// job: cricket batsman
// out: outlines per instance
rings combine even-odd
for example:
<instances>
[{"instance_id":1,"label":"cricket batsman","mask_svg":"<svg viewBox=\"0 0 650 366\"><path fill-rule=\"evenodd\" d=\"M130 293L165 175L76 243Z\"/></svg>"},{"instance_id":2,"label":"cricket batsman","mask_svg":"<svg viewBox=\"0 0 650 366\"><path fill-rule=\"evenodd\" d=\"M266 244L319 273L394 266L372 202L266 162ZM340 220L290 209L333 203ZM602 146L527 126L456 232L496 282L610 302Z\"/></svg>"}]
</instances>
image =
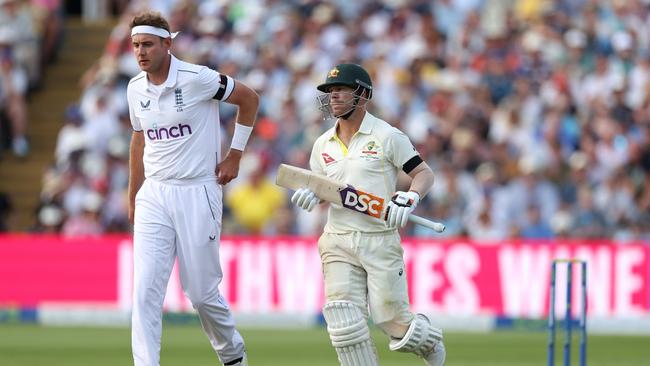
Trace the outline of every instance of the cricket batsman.
<instances>
[{"instance_id":1,"label":"cricket batsman","mask_svg":"<svg viewBox=\"0 0 650 366\"><path fill-rule=\"evenodd\" d=\"M329 335L342 366L373 366L378 364L376 349L371 339L367 321L369 314L377 326L390 337L389 350L417 354L428 366L442 366L446 355L441 329L435 327L425 315L410 312L403 253L398 228L405 226L409 215L432 186L434 177L432 170L423 160L404 133L366 111L373 90L371 78L364 68L357 64L341 63L328 72L325 82L316 88L325 94L319 96L320 108L327 118L336 117L336 124L316 140L311 153L310 166L312 171L351 185L363 191L376 193L380 197L391 197L386 218L359 214L343 206L330 205L327 222L318 244L324 275L326 303L323 309ZM300 188L292 196L292 203L310 212L321 200L309 188ZM397 177L400 170L412 178L408 191L396 191Z\"/></svg>"}]
</instances>

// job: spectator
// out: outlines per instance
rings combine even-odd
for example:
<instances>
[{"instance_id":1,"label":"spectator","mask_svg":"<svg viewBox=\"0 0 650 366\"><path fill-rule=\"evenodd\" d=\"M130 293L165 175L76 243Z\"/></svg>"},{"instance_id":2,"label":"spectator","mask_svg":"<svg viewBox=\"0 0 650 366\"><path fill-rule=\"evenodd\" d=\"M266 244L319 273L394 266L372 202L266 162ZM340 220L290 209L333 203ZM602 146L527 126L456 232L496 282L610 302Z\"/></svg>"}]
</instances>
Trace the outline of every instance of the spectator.
<instances>
[{"instance_id":1,"label":"spectator","mask_svg":"<svg viewBox=\"0 0 650 366\"><path fill-rule=\"evenodd\" d=\"M27 118L27 109L25 97L27 92L28 84L27 74L25 72L15 60L14 35L13 37L14 30L9 29L7 25L0 25L0 113L5 116L9 123L11 129L12 139L12 149L14 154L19 157L24 157L28 155L29 151L29 145L26 138Z\"/></svg>"},{"instance_id":2,"label":"spectator","mask_svg":"<svg viewBox=\"0 0 650 366\"><path fill-rule=\"evenodd\" d=\"M522 227L519 234L522 238L531 239L550 239L554 237L554 234L550 226L547 222L543 221L539 207L535 205L530 205L527 210L526 215L526 222Z\"/></svg>"},{"instance_id":3,"label":"spectator","mask_svg":"<svg viewBox=\"0 0 650 366\"><path fill-rule=\"evenodd\" d=\"M34 21L38 29L37 33L40 35L42 48L41 51L41 65L53 62L56 58L63 31L63 9L61 0L31 0L32 10L34 17Z\"/></svg>"},{"instance_id":4,"label":"spectator","mask_svg":"<svg viewBox=\"0 0 650 366\"><path fill-rule=\"evenodd\" d=\"M625 93L627 88L622 81L615 86L613 91L614 95L614 100L613 105L611 109L611 116L616 123L620 125L623 131L629 131L634 125L634 120L633 111L627 104L626 95Z\"/></svg>"},{"instance_id":5,"label":"spectator","mask_svg":"<svg viewBox=\"0 0 650 366\"><path fill-rule=\"evenodd\" d=\"M51 234L57 234L61 233L62 228L65 218L63 209L55 204L48 204L41 207L38 211L36 224L30 231L38 233Z\"/></svg>"},{"instance_id":6,"label":"spectator","mask_svg":"<svg viewBox=\"0 0 650 366\"><path fill-rule=\"evenodd\" d=\"M279 209L283 206L286 201L286 193L272 182L268 177L268 159L256 153L248 153L245 160L242 161L242 170L246 170L250 171L249 177L245 182L238 184L227 193L226 198L226 202L229 206L235 220L244 233L261 234L274 234L275 230L269 225L275 223L274 218Z\"/></svg>"},{"instance_id":7,"label":"spectator","mask_svg":"<svg viewBox=\"0 0 650 366\"><path fill-rule=\"evenodd\" d=\"M104 231L100 221L100 213L103 203L102 196L95 192L90 192L84 195L81 210L81 212L68 218L63 225L62 234L66 236L94 236L102 234Z\"/></svg>"},{"instance_id":8,"label":"spectator","mask_svg":"<svg viewBox=\"0 0 650 366\"><path fill-rule=\"evenodd\" d=\"M519 226L525 223L526 213L529 206L533 205L539 208L542 221L548 222L554 213L558 210L559 204L559 194L556 186L551 183L543 174L543 167L533 157L527 156L520 159L519 167L520 175L512 180L507 189L509 205L505 209L509 210L509 220L516 223Z\"/></svg>"},{"instance_id":9,"label":"spectator","mask_svg":"<svg viewBox=\"0 0 650 366\"><path fill-rule=\"evenodd\" d=\"M10 30L13 46L13 52L15 61L17 65L25 70L29 87L35 86L40 79L41 67L41 60L39 44L39 39L36 30L36 26L31 6L27 1L21 0L0 0L0 22L3 28Z\"/></svg>"},{"instance_id":10,"label":"spectator","mask_svg":"<svg viewBox=\"0 0 650 366\"><path fill-rule=\"evenodd\" d=\"M68 164L71 153L78 150L84 149L88 143L86 136L82 128L84 120L78 105L72 104L67 107L65 111L65 123L58 135L55 149L56 163L59 166L64 166Z\"/></svg>"},{"instance_id":11,"label":"spectator","mask_svg":"<svg viewBox=\"0 0 650 366\"><path fill-rule=\"evenodd\" d=\"M128 199L127 191L126 187L128 183L128 168L129 140L119 136L115 136L108 141L108 153L105 172L106 198L102 213L102 222L107 232L122 232L130 230L130 226L127 213Z\"/></svg>"},{"instance_id":12,"label":"spectator","mask_svg":"<svg viewBox=\"0 0 650 366\"><path fill-rule=\"evenodd\" d=\"M509 234L506 227L495 223L491 214L492 203L491 199L488 198L481 209L477 212L475 216L469 216L466 223L467 232L470 238L479 241L499 241L507 238Z\"/></svg>"},{"instance_id":13,"label":"spectator","mask_svg":"<svg viewBox=\"0 0 650 366\"><path fill-rule=\"evenodd\" d=\"M604 215L596 209L593 200L593 196L591 190L587 187L581 187L578 192L578 199L577 206L574 210L573 215L573 228L572 232L573 236L581 238L597 238L604 237L607 231L606 221Z\"/></svg>"}]
</instances>

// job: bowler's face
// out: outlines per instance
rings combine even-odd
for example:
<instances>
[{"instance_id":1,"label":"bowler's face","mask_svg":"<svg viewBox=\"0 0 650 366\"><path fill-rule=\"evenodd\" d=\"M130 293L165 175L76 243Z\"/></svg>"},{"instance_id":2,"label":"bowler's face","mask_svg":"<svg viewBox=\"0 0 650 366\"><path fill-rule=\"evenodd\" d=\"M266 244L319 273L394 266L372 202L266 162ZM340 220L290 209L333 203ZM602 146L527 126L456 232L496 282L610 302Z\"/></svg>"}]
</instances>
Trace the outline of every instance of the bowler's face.
<instances>
[{"instance_id":1,"label":"bowler's face","mask_svg":"<svg viewBox=\"0 0 650 366\"><path fill-rule=\"evenodd\" d=\"M168 52L171 44L170 38L163 39L155 35L145 34L135 34L132 38L133 51L139 66L141 70L150 73L155 73L159 71Z\"/></svg>"}]
</instances>

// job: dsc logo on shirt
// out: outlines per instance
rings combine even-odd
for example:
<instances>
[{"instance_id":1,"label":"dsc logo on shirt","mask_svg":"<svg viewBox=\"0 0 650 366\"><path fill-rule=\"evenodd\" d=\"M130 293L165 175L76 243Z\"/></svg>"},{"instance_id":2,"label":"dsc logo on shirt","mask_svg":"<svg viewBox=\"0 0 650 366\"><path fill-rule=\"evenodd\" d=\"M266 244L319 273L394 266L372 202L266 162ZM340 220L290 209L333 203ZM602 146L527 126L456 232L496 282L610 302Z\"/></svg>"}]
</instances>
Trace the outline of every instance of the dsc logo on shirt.
<instances>
[{"instance_id":1,"label":"dsc logo on shirt","mask_svg":"<svg viewBox=\"0 0 650 366\"><path fill-rule=\"evenodd\" d=\"M340 193L343 207L374 217L379 218L383 209L384 199L356 189L349 185L346 188L341 190Z\"/></svg>"}]
</instances>

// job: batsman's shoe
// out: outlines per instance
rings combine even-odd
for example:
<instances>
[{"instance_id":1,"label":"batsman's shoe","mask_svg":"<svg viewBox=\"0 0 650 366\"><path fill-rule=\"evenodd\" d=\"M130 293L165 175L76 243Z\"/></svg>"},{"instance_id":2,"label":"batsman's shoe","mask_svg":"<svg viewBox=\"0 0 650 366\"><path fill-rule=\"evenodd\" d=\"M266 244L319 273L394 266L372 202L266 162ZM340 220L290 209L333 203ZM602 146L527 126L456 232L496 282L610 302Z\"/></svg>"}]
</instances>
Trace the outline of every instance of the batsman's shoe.
<instances>
[{"instance_id":1,"label":"batsman's shoe","mask_svg":"<svg viewBox=\"0 0 650 366\"><path fill-rule=\"evenodd\" d=\"M423 357L427 366L443 366L445 362L446 354L444 343L440 340L434 347L434 349L428 354Z\"/></svg>"}]
</instances>

